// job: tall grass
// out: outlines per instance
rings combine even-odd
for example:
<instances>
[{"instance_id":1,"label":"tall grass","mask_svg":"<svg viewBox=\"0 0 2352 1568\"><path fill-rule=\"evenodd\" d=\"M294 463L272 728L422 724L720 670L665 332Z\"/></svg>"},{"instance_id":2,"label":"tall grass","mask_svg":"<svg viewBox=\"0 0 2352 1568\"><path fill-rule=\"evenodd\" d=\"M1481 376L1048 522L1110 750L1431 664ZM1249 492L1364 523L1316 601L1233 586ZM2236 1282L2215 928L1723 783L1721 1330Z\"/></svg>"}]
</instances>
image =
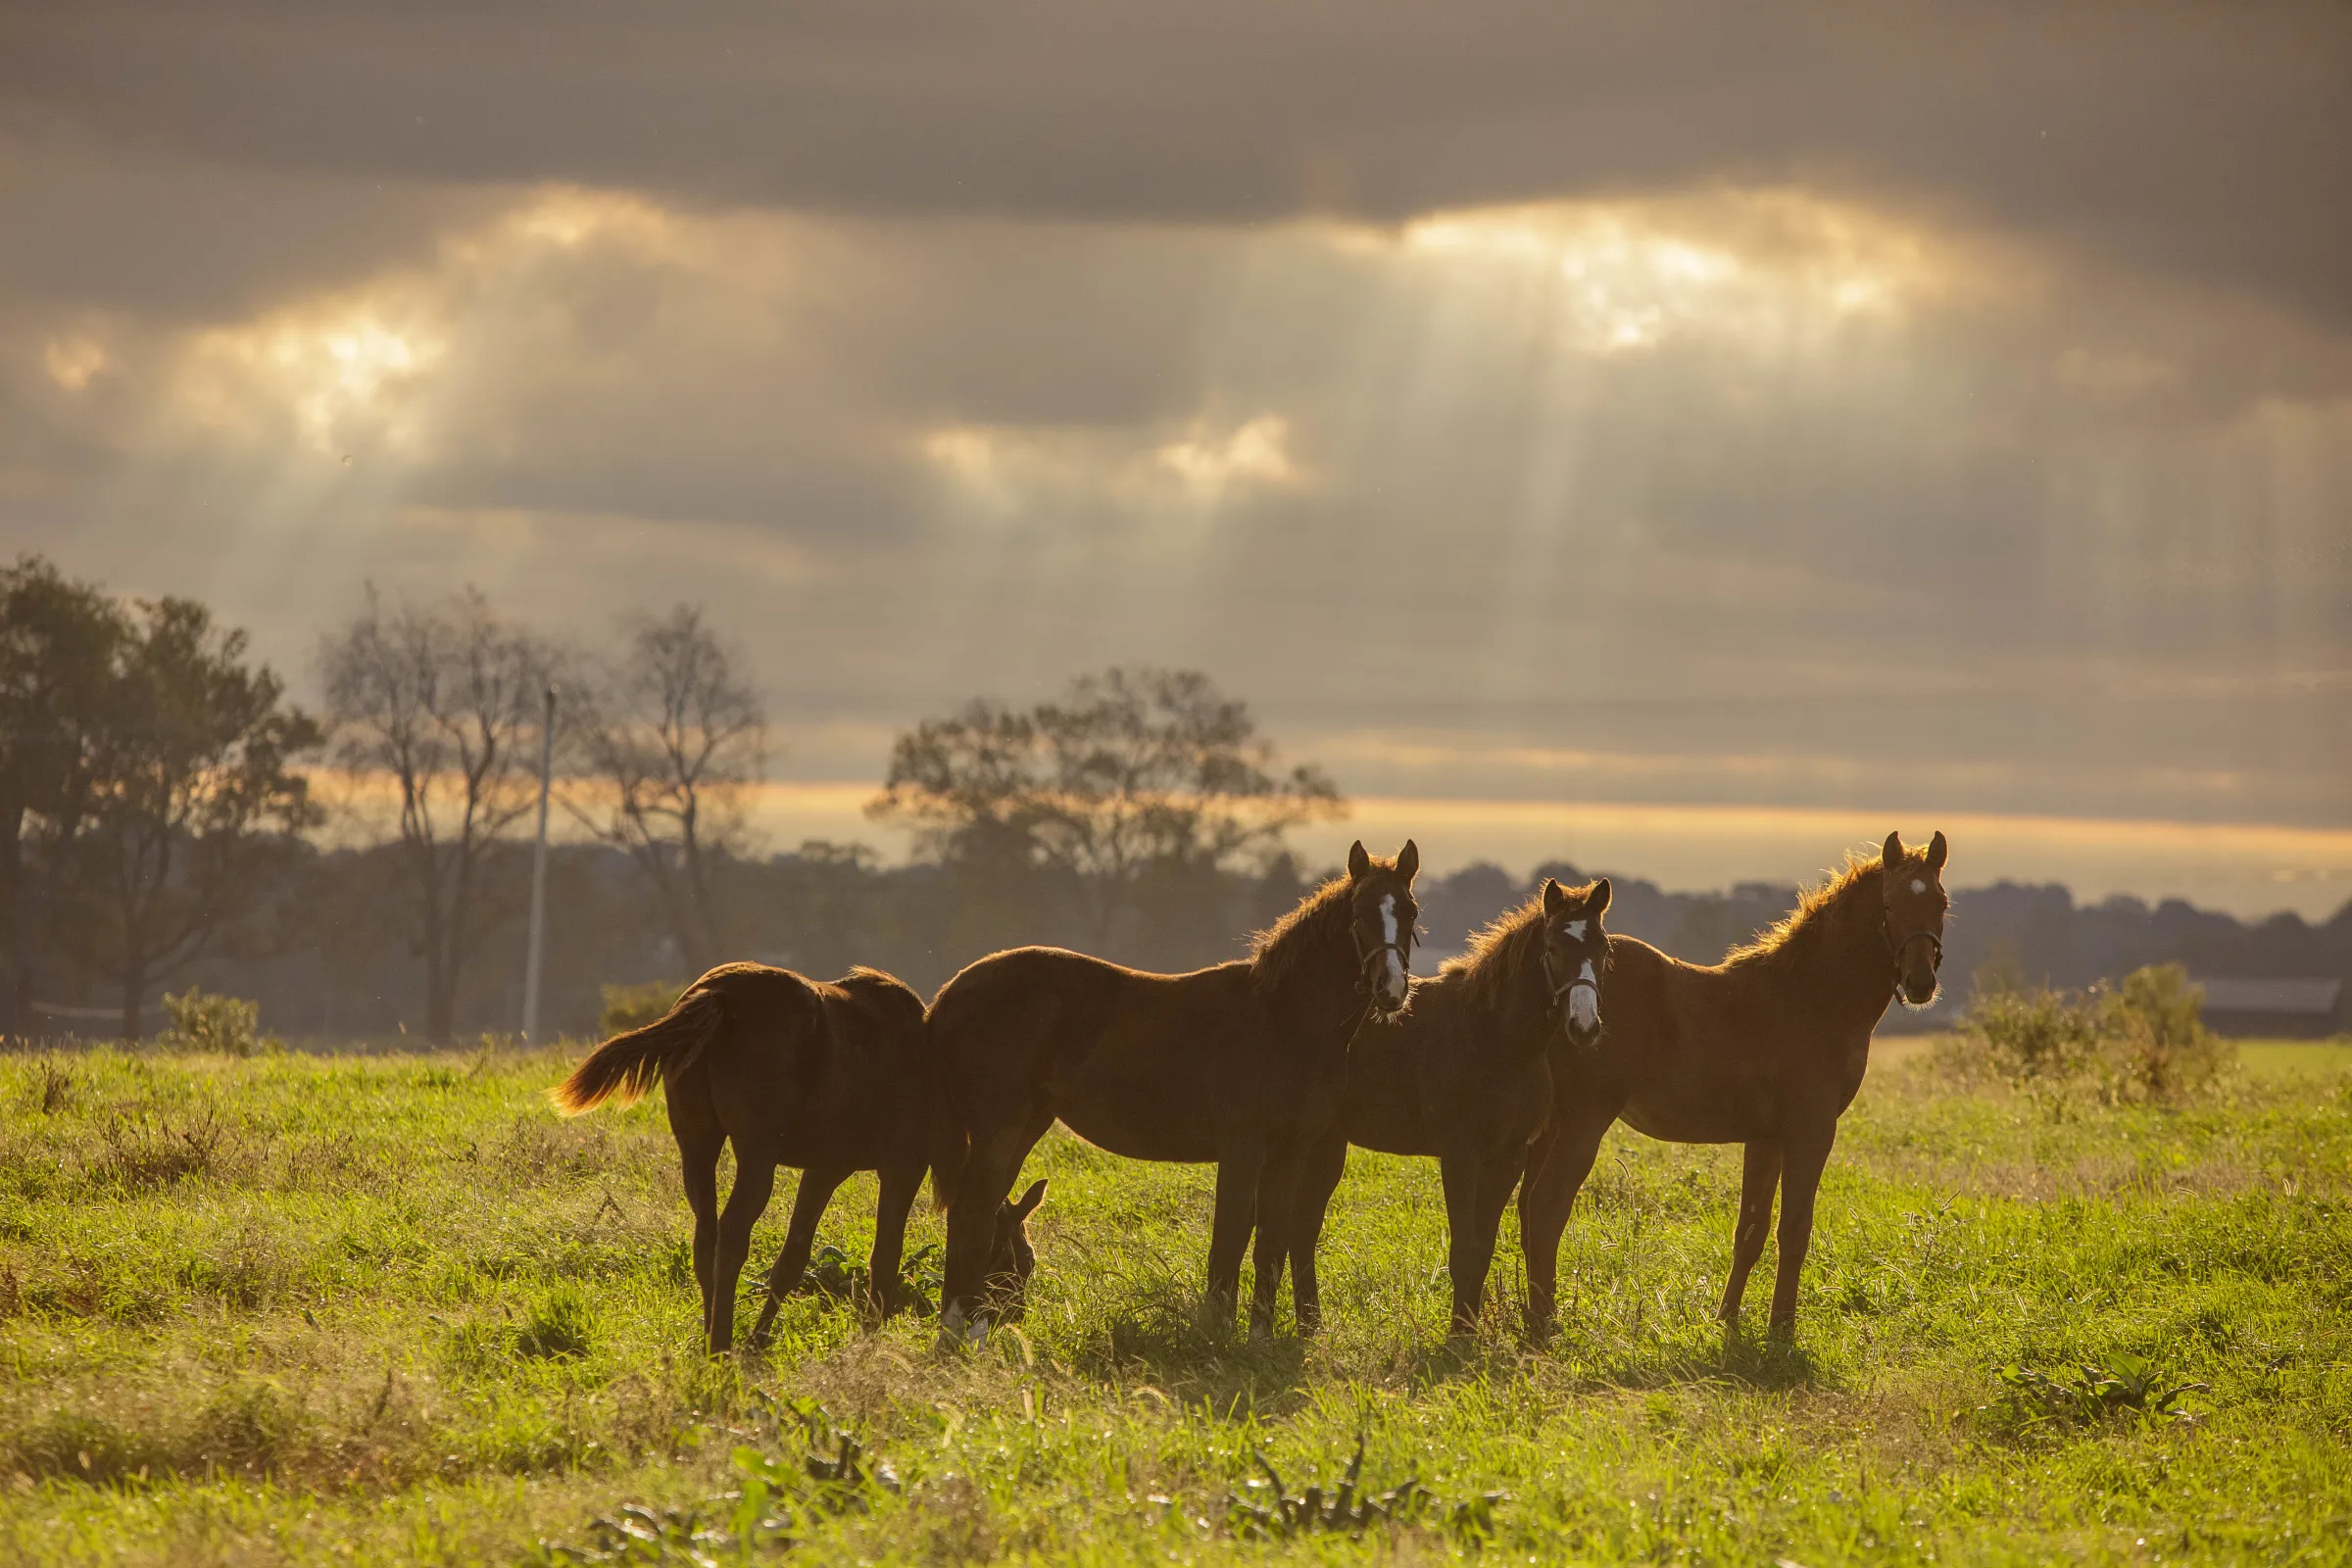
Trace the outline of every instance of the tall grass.
<instances>
[{"instance_id":1,"label":"tall grass","mask_svg":"<svg viewBox=\"0 0 2352 1568\"><path fill-rule=\"evenodd\" d=\"M2333 1561L2352 1530L2352 1077L2254 1080L2055 1102L1994 1081L1967 1090L1932 1063L1872 1070L1826 1180L1793 1349L1725 1335L1711 1320L1738 1194L1738 1153L1611 1134L1563 1248L1563 1332L1541 1352L1517 1342L1514 1268L1480 1337L1448 1342L1442 1197L1428 1162L1353 1154L1325 1248L1326 1334L1254 1348L1199 1312L1210 1172L1122 1161L1057 1134L1035 1156L1054 1195L1033 1223L1042 1257L1027 1319L971 1355L936 1353L929 1322L863 1323L853 1304L814 1295L787 1302L769 1351L714 1363L698 1354L686 1214L661 1104L565 1123L543 1107L561 1053L497 1051L469 1058L167 1054L0 1057L0 1559L136 1563L519 1562L570 1547L634 1560L955 1561L1256 1558L1870 1562ZM858 1258L870 1234L871 1178L846 1188L821 1239ZM782 1240L782 1195L756 1241L762 1265ZM826 1479L847 1433L863 1481ZM926 1206L911 1241L940 1239Z\"/></svg>"}]
</instances>

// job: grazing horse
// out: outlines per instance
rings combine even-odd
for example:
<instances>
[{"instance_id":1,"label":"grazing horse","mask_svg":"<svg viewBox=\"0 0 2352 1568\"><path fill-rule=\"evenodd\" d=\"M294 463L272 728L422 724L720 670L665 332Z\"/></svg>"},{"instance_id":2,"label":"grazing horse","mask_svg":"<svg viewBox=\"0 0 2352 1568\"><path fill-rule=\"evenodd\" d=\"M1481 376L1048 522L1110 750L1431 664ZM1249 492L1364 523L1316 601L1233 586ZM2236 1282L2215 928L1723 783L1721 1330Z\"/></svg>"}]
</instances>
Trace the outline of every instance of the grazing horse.
<instances>
[{"instance_id":1,"label":"grazing horse","mask_svg":"<svg viewBox=\"0 0 2352 1568\"><path fill-rule=\"evenodd\" d=\"M1058 1117L1082 1138L1124 1157L1218 1165L1206 1286L1213 1308L1232 1321L1243 1253L1261 1208L1281 1222L1258 1228L1251 1333L1269 1334L1303 1154L1336 1110L1348 1042L1366 1013L1394 1012L1407 1004L1418 851L1409 840L1392 864L1352 846L1347 874L1318 889L1256 941L1251 957L1178 976L1145 973L1059 949L1026 948L997 954L965 967L931 1004L929 1033L956 1104L958 1128L933 1155L934 1171L959 1170L956 1181L940 1183L950 1205L943 1334L953 1337L974 1322L987 1224L1035 1144Z\"/></svg>"},{"instance_id":2,"label":"grazing horse","mask_svg":"<svg viewBox=\"0 0 2352 1568\"><path fill-rule=\"evenodd\" d=\"M1528 1328L1540 1338L1553 1322L1558 1242L1604 1133L1617 1118L1648 1136L1672 1142L1744 1144L1742 1193L1733 1259L1718 1316L1736 1327L1747 1276L1760 1254L1780 1188L1779 1263L1769 1322L1775 1336L1792 1336L1799 1276L1809 1245L1816 1193L1841 1115L1863 1082L1873 1030L1895 996L1918 1008L1935 1001L1947 899L1939 881L1948 847L1940 831L1924 851L1909 851L1890 833L1877 858L1856 858L1763 938L1709 967L1684 963L1623 934L1610 937L1610 1017L1595 1054L1553 1050L1553 1116L1533 1152L1519 1205L1529 1280Z\"/></svg>"},{"instance_id":3,"label":"grazing horse","mask_svg":"<svg viewBox=\"0 0 2352 1568\"><path fill-rule=\"evenodd\" d=\"M1601 926L1612 889L1606 878L1573 891L1548 878L1539 894L1472 939L1469 950L1412 987L1409 1007L1400 1018L1367 1022L1351 1043L1339 1116L1308 1155L1292 1248L1295 1298L1302 1331L1319 1325L1319 1293L1315 1254L1331 1196L1343 1174L1348 1145L1440 1158L1449 1232L1448 1265L1453 1287L1451 1333L1474 1333L1503 1213L1551 1106L1549 1056L1555 1049L1591 1052L1602 1033L1601 996L1608 972L1608 938Z\"/></svg>"},{"instance_id":4,"label":"grazing horse","mask_svg":"<svg viewBox=\"0 0 2352 1568\"><path fill-rule=\"evenodd\" d=\"M735 1290L756 1223L768 1202L778 1163L803 1167L787 1239L773 1269L754 1338L765 1338L780 1298L799 1285L819 1220L835 1190L856 1170L877 1170L881 1182L868 1278L873 1303L886 1313L896 1307L906 1222L928 1163L927 1084L932 1073L921 1000L888 974L860 967L831 984L753 962L713 968L689 987L663 1018L605 1042L549 1094L559 1110L573 1115L610 1100L629 1104L660 1078L695 1221L694 1257L708 1346L714 1354L732 1348ZM1019 1207L999 1204L987 1271L990 1283L1025 1281L1031 1254L1022 1224L1042 1194L1040 1182ZM723 1215L717 1206L717 1167L722 1148L732 1140L738 1170Z\"/></svg>"}]
</instances>

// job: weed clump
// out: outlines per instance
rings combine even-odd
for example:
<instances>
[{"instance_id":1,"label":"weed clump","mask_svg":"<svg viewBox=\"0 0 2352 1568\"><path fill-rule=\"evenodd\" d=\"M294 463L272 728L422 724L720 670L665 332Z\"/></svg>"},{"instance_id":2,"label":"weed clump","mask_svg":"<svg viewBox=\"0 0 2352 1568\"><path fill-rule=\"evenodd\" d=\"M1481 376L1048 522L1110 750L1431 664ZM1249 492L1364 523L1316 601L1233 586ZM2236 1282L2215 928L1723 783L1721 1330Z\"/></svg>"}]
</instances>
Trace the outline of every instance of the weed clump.
<instances>
[{"instance_id":1,"label":"weed clump","mask_svg":"<svg viewBox=\"0 0 2352 1568\"><path fill-rule=\"evenodd\" d=\"M2233 1060L2233 1047L2202 1026L2202 993L2179 963L2141 967L2115 986L2100 985L2081 993L2018 985L2002 977L1981 975L1961 1026L1939 1049L1937 1062L1949 1075L1968 1082L1998 1081L2043 1093L2086 1092L2105 1103L2183 1102L2211 1088Z\"/></svg>"},{"instance_id":2,"label":"weed clump","mask_svg":"<svg viewBox=\"0 0 2352 1568\"><path fill-rule=\"evenodd\" d=\"M515 1348L520 1355L536 1359L560 1359L583 1356L588 1350L591 1339L592 1312L587 1298L577 1285L562 1284L532 1301L515 1333Z\"/></svg>"},{"instance_id":3,"label":"weed clump","mask_svg":"<svg viewBox=\"0 0 2352 1568\"><path fill-rule=\"evenodd\" d=\"M243 1058L253 1056L258 1051L274 1052L284 1049L276 1037L260 1033L258 1002L206 992L193 987L177 995L166 994L163 1004L172 1024L157 1039L163 1049L219 1054Z\"/></svg>"}]
</instances>

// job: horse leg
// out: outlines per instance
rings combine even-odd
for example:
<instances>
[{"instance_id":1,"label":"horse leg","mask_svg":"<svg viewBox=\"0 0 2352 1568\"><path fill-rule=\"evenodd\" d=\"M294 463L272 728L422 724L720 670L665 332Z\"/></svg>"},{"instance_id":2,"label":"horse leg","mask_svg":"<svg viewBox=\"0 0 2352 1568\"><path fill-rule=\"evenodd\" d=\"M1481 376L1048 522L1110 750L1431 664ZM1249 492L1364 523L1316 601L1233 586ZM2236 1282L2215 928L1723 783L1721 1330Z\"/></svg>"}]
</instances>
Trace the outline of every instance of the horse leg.
<instances>
[{"instance_id":1,"label":"horse leg","mask_svg":"<svg viewBox=\"0 0 2352 1568\"><path fill-rule=\"evenodd\" d=\"M1321 1324L1317 1255L1330 1200L1344 1174L1348 1144L1343 1136L1327 1136L1310 1150L1300 1176L1297 1197L1297 1219L1292 1237L1291 1257L1296 1317L1300 1335L1317 1333Z\"/></svg>"},{"instance_id":2,"label":"horse leg","mask_svg":"<svg viewBox=\"0 0 2352 1568\"><path fill-rule=\"evenodd\" d=\"M1593 1163L1601 1140L1615 1117L1617 1106L1578 1104L1564 1116L1556 1114L1551 1129L1534 1146L1520 1196L1522 1242L1528 1280L1527 1333L1539 1342L1549 1334L1555 1321L1557 1250L1575 1200Z\"/></svg>"},{"instance_id":3,"label":"horse leg","mask_svg":"<svg viewBox=\"0 0 2352 1568\"><path fill-rule=\"evenodd\" d=\"M1251 1340L1271 1338L1280 1283L1297 1229L1299 1176L1304 1157L1301 1150L1268 1161L1261 1171L1256 1198L1256 1226L1252 1253L1254 1276L1250 1330Z\"/></svg>"},{"instance_id":4,"label":"horse leg","mask_svg":"<svg viewBox=\"0 0 2352 1568\"><path fill-rule=\"evenodd\" d=\"M694 1220L693 1260L700 1300L700 1322L707 1335L710 1324L718 1224L717 1168L727 1140L705 1097L673 1088L666 1096L669 1118L681 1154L683 1185Z\"/></svg>"},{"instance_id":5,"label":"horse leg","mask_svg":"<svg viewBox=\"0 0 2352 1568\"><path fill-rule=\"evenodd\" d=\"M886 1165L878 1172L879 1188L873 1242L868 1263L868 1284L874 1310L885 1319L900 1306L900 1277L906 1222L927 1168L927 1162L919 1157L910 1164Z\"/></svg>"},{"instance_id":6,"label":"horse leg","mask_svg":"<svg viewBox=\"0 0 2352 1568\"><path fill-rule=\"evenodd\" d=\"M1442 1183L1448 1224L1448 1272L1452 1287L1452 1304L1448 1336L1459 1337L1475 1334L1480 1285L1471 1282L1482 1160L1458 1152L1441 1158Z\"/></svg>"},{"instance_id":7,"label":"horse leg","mask_svg":"<svg viewBox=\"0 0 2352 1568\"><path fill-rule=\"evenodd\" d=\"M847 1169L812 1167L804 1170L799 1181L785 1242L766 1279L766 1296L750 1339L755 1345L766 1343L782 1298L796 1289L804 1275L820 1218L839 1185L851 1174Z\"/></svg>"},{"instance_id":8,"label":"horse leg","mask_svg":"<svg viewBox=\"0 0 2352 1568\"><path fill-rule=\"evenodd\" d=\"M1259 1181L1265 1162L1262 1153L1251 1152L1227 1155L1218 1162L1207 1272L1207 1310L1212 1319L1229 1329L1238 1300L1240 1268L1255 1222Z\"/></svg>"},{"instance_id":9,"label":"horse leg","mask_svg":"<svg viewBox=\"0 0 2352 1568\"><path fill-rule=\"evenodd\" d=\"M743 1142L737 1141L737 1177L720 1218L708 1327L709 1348L713 1355L727 1352L733 1346L734 1298L742 1267L748 1255L752 1230L768 1202L773 1187L775 1164L765 1149L747 1153Z\"/></svg>"},{"instance_id":10,"label":"horse leg","mask_svg":"<svg viewBox=\"0 0 2352 1568\"><path fill-rule=\"evenodd\" d=\"M1035 1138L1023 1139L1021 1128L1008 1126L984 1136L974 1136L965 1168L956 1188L949 1217L942 1308L942 1341L959 1336L979 1310L999 1213Z\"/></svg>"},{"instance_id":11,"label":"horse leg","mask_svg":"<svg viewBox=\"0 0 2352 1568\"><path fill-rule=\"evenodd\" d=\"M1750 1142L1744 1147L1741 1200L1735 1237L1735 1251L1717 1317L1729 1326L1738 1324L1744 1288L1752 1267L1760 1257L1770 1226L1776 1190L1781 1179L1782 1152L1778 1142L1763 1140Z\"/></svg>"},{"instance_id":12,"label":"horse leg","mask_svg":"<svg viewBox=\"0 0 2352 1568\"><path fill-rule=\"evenodd\" d=\"M1496 1249L1500 1218L1516 1185L1517 1167L1513 1159L1490 1153L1475 1162L1478 1175L1468 1250L1453 1259L1455 1289L1454 1333L1472 1333L1483 1308L1484 1292Z\"/></svg>"},{"instance_id":13,"label":"horse leg","mask_svg":"<svg viewBox=\"0 0 2352 1568\"><path fill-rule=\"evenodd\" d=\"M1804 1128L1786 1136L1782 1179L1782 1212L1778 1235L1778 1263L1769 1326L1774 1337L1793 1338L1799 1277L1808 1251L1817 1187L1835 1141L1836 1125L1834 1118L1817 1128Z\"/></svg>"}]
</instances>

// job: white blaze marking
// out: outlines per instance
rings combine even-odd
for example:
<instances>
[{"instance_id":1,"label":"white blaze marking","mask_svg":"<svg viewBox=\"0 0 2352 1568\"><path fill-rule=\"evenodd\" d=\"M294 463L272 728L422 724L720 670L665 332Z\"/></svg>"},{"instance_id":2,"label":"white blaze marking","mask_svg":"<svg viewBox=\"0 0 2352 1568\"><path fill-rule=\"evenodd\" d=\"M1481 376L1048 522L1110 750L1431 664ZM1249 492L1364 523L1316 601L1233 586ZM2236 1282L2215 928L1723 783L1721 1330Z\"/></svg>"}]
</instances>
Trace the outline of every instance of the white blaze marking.
<instances>
[{"instance_id":1,"label":"white blaze marking","mask_svg":"<svg viewBox=\"0 0 2352 1568\"><path fill-rule=\"evenodd\" d=\"M1914 878L1910 885L1912 893L1923 894L1927 891L1927 885L1924 880Z\"/></svg>"},{"instance_id":2,"label":"white blaze marking","mask_svg":"<svg viewBox=\"0 0 2352 1568\"><path fill-rule=\"evenodd\" d=\"M1580 941L1584 939L1586 928L1586 921L1580 919L1567 922L1564 928L1565 932L1571 939Z\"/></svg>"},{"instance_id":3,"label":"white blaze marking","mask_svg":"<svg viewBox=\"0 0 2352 1568\"><path fill-rule=\"evenodd\" d=\"M1597 981L1592 961L1587 958L1581 965L1577 979L1572 983L1567 999L1571 1019L1579 1030L1590 1031L1598 1025Z\"/></svg>"},{"instance_id":4,"label":"white blaze marking","mask_svg":"<svg viewBox=\"0 0 2352 1568\"><path fill-rule=\"evenodd\" d=\"M1396 950L1398 933L1394 895L1382 897L1380 907L1384 940L1389 945L1383 952L1386 987L1390 996L1401 996L1406 988L1406 978L1402 964Z\"/></svg>"}]
</instances>

